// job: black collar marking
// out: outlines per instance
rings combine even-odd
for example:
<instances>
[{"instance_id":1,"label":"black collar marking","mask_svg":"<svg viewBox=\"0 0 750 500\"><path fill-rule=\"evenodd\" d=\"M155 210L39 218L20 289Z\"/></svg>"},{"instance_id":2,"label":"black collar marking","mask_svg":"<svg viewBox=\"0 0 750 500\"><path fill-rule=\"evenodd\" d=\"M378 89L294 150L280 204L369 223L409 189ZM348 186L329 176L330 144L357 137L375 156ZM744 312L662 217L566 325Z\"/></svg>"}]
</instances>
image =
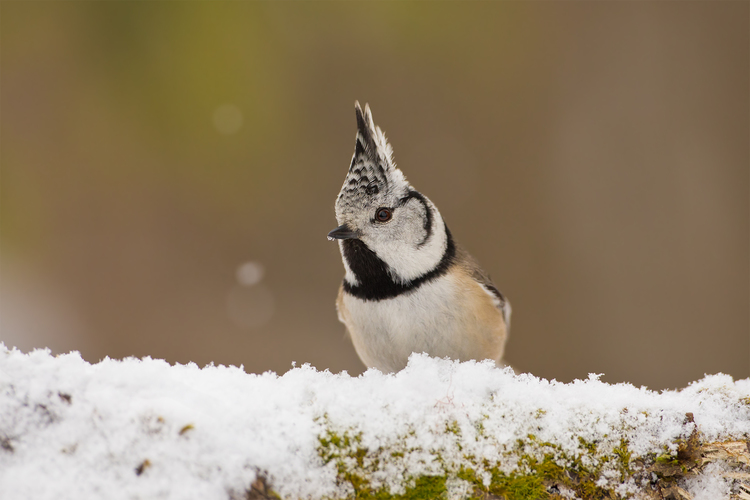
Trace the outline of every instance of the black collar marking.
<instances>
[{"instance_id":1,"label":"black collar marking","mask_svg":"<svg viewBox=\"0 0 750 500\"><path fill-rule=\"evenodd\" d=\"M451 234L446 225L447 246L441 260L435 268L406 284L395 283L388 273L388 266L371 250L361 240L355 239L343 240L344 257L349 267L361 284L353 287L345 279L342 286L346 292L360 299L377 301L392 298L414 290L421 286L446 273L455 260L455 246Z\"/></svg>"}]
</instances>

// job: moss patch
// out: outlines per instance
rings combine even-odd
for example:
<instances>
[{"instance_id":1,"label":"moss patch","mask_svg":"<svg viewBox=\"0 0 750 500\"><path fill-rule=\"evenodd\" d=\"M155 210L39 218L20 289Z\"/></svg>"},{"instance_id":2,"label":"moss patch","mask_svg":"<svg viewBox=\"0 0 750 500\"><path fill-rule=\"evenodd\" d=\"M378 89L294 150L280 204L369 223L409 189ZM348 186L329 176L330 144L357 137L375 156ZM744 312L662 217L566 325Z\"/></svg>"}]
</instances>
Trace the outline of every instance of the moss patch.
<instances>
[{"instance_id":1,"label":"moss patch","mask_svg":"<svg viewBox=\"0 0 750 500\"><path fill-rule=\"evenodd\" d=\"M394 492L386 485L374 481L372 477L383 477L381 466L385 460L398 467L400 462L403 471L408 470L404 461L412 450L402 449L390 450L386 453L381 449L371 450L362 445L362 434L348 431L334 431L329 428L319 438L318 452L325 464L334 463L337 475L337 483L349 492L342 498L358 500L414 500L447 498L448 482L462 482L468 486L465 498L484 499L490 496L501 497L507 500L562 499L564 490L582 499L620 499L613 489L601 486L600 479L605 468L619 472L619 480L624 481L633 475L631 453L624 438L608 453L601 453L598 443L579 440L576 453L565 452L560 445L541 441L531 434L524 440L518 440L515 445L503 453L503 459L515 459L516 467L510 472L501 467L503 460L495 462L464 455L460 464L450 464L438 449L431 452L434 463L439 464L440 473L420 476L409 475L405 472L401 492ZM460 439L461 432L457 422L448 422L444 428L445 434Z\"/></svg>"}]
</instances>

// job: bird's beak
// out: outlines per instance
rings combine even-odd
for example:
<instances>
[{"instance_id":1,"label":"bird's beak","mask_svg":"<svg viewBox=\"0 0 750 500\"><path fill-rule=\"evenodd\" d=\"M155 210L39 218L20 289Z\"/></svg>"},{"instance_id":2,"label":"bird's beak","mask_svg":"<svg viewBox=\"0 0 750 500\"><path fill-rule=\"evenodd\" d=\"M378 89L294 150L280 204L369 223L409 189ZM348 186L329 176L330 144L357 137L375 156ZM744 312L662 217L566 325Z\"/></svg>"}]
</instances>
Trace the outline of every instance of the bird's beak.
<instances>
[{"instance_id":1,"label":"bird's beak","mask_svg":"<svg viewBox=\"0 0 750 500\"><path fill-rule=\"evenodd\" d=\"M345 224L340 226L329 232L327 237L331 242L335 239L355 239L358 237L358 233L352 230Z\"/></svg>"}]
</instances>

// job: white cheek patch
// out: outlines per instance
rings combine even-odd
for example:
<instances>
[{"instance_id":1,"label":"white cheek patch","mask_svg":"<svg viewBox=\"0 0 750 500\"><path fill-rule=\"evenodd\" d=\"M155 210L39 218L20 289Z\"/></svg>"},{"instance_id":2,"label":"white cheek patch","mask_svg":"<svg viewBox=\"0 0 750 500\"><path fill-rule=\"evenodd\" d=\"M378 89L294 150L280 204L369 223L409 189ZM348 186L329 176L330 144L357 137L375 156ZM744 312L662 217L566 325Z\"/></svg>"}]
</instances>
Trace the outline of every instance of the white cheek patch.
<instances>
[{"instance_id":1,"label":"white cheek patch","mask_svg":"<svg viewBox=\"0 0 750 500\"><path fill-rule=\"evenodd\" d=\"M433 270L440 262L446 250L447 244L447 236L444 223L437 209L433 209L433 232L429 239L421 246L416 247L410 243L395 240L386 245L381 245L373 251L387 264L394 281L405 284Z\"/></svg>"}]
</instances>

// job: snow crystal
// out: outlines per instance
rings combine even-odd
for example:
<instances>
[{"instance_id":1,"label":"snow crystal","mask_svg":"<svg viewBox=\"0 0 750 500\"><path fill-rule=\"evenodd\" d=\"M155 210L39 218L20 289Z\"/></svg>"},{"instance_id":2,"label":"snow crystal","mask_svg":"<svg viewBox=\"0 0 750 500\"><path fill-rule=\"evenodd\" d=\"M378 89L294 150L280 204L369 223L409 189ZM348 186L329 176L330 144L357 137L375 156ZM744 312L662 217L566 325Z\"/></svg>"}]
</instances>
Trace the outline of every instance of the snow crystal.
<instances>
[{"instance_id":1,"label":"snow crystal","mask_svg":"<svg viewBox=\"0 0 750 500\"><path fill-rule=\"evenodd\" d=\"M713 500L729 498L730 492L730 488L729 481L722 476L724 472L723 467L719 464L708 464L705 468L698 476L687 480L687 491L692 494L694 500Z\"/></svg>"}]
</instances>

